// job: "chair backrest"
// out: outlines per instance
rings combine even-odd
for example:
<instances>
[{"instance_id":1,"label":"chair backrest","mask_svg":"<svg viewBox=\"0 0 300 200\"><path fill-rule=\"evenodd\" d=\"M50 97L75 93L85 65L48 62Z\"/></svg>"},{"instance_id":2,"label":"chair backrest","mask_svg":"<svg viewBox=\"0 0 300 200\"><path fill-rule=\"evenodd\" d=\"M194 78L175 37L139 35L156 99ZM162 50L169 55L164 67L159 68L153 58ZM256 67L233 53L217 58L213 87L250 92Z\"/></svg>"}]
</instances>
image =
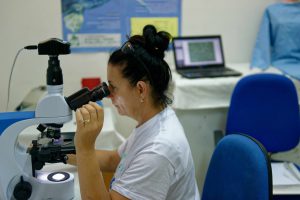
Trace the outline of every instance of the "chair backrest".
<instances>
[{"instance_id":1,"label":"chair backrest","mask_svg":"<svg viewBox=\"0 0 300 200\"><path fill-rule=\"evenodd\" d=\"M247 76L241 79L237 84L233 92L227 118L226 134L239 133L250 135L262 143L268 152L277 152L290 150L298 145L300 134L300 120L298 99L295 87L292 81L288 78L282 75L277 74L261 73Z\"/></svg>"},{"instance_id":2,"label":"chair backrest","mask_svg":"<svg viewBox=\"0 0 300 200\"><path fill-rule=\"evenodd\" d=\"M202 195L202 200L268 200L272 199L272 175L270 163L267 152L261 144L251 137L249 136L236 134L226 136L220 140L212 156L207 172Z\"/></svg>"}]
</instances>

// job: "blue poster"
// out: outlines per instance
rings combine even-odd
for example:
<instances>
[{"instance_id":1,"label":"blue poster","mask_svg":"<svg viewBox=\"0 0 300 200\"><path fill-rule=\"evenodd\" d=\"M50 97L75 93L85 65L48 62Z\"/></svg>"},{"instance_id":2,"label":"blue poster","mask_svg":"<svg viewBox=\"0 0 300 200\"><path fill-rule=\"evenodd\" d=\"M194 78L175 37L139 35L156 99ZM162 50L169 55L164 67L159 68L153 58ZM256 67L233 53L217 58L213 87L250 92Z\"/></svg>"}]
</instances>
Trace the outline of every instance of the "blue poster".
<instances>
[{"instance_id":1,"label":"blue poster","mask_svg":"<svg viewBox=\"0 0 300 200\"><path fill-rule=\"evenodd\" d=\"M125 42L127 37L136 34L140 34L144 25L148 24L152 24L156 26L158 30L164 30L169 32L172 36L176 36L180 34L181 26L181 0L62 0L62 13L63 39L70 42L72 52L91 52L108 51L110 52L119 47Z\"/></svg>"}]
</instances>

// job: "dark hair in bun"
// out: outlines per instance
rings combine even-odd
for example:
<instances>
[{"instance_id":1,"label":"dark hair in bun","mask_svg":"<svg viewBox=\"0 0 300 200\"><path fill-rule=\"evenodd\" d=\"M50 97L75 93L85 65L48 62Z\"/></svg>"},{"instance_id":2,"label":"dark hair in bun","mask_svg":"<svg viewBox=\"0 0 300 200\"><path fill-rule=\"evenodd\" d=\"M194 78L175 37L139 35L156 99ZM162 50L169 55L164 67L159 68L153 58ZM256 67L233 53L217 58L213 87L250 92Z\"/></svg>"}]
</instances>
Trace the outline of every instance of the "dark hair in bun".
<instances>
[{"instance_id":1,"label":"dark hair in bun","mask_svg":"<svg viewBox=\"0 0 300 200\"><path fill-rule=\"evenodd\" d=\"M135 35L129 38L127 42L125 42L121 48L115 51L111 54L108 62L116 66L122 67L122 71L123 77L128 79L132 86L135 86L137 82L141 80L148 81L152 87L152 95L154 102L158 105L163 105L165 106L172 103L172 101L166 93L168 91L168 87L172 77L170 69L168 64L164 61L165 51L168 49L171 38L171 36L168 32L162 31L157 32L157 29L152 25L146 25L143 29L143 35Z\"/></svg>"},{"instance_id":2,"label":"dark hair in bun","mask_svg":"<svg viewBox=\"0 0 300 200\"><path fill-rule=\"evenodd\" d=\"M148 51L150 53L157 56L162 59L164 58L164 51L168 49L170 40L171 40L171 35L168 33L164 31L157 32L156 28L152 25L146 25L143 30L143 36L145 39L145 43L146 41L145 47Z\"/></svg>"}]
</instances>

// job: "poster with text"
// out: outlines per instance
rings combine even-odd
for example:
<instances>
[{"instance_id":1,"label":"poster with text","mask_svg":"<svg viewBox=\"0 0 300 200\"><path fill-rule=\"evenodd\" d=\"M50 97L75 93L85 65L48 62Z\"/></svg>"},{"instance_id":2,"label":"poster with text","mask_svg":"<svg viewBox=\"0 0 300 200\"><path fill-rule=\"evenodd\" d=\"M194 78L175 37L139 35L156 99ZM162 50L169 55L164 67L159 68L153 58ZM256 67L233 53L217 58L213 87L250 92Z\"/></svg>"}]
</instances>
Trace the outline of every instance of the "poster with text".
<instances>
[{"instance_id":1,"label":"poster with text","mask_svg":"<svg viewBox=\"0 0 300 200\"><path fill-rule=\"evenodd\" d=\"M62 0L62 15L63 39L70 42L72 52L93 52L106 51L110 52L120 47L126 40L128 36L142 33L142 28L147 24L151 24L155 25L158 31L163 30L168 31L172 36L176 36L180 35L181 27L181 0Z\"/></svg>"}]
</instances>

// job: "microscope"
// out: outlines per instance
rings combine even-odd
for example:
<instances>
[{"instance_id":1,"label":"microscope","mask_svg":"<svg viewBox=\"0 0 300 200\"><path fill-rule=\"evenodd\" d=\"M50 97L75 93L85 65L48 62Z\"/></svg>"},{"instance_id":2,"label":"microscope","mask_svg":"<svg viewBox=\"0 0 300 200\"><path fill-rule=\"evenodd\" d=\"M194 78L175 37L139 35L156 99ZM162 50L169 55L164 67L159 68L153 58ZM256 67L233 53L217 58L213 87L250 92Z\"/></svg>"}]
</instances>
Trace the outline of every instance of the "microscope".
<instances>
[{"instance_id":1,"label":"microscope","mask_svg":"<svg viewBox=\"0 0 300 200\"><path fill-rule=\"evenodd\" d=\"M0 155L1 160L0 169L0 200L35 200L48 199L69 200L74 198L74 177L71 173L59 171L57 172L47 172L42 170L46 163L66 163L67 158L67 154L75 154L76 152L73 139L75 132L60 132L63 125L72 120L72 111L91 101L96 102L109 95L108 85L104 82L92 90L84 88L67 97L63 97L63 77L58 56L61 55L70 54L70 43L61 40L56 38L52 38L42 42L31 48L38 49L38 55L49 55L47 74L47 95L40 100L37 105L35 111L19 112L8 112L0 113L0 144L1 148ZM39 132L39 136L32 141L30 146L25 146L19 143L18 138L19 134L26 128L32 126L36 126Z\"/></svg>"}]
</instances>

